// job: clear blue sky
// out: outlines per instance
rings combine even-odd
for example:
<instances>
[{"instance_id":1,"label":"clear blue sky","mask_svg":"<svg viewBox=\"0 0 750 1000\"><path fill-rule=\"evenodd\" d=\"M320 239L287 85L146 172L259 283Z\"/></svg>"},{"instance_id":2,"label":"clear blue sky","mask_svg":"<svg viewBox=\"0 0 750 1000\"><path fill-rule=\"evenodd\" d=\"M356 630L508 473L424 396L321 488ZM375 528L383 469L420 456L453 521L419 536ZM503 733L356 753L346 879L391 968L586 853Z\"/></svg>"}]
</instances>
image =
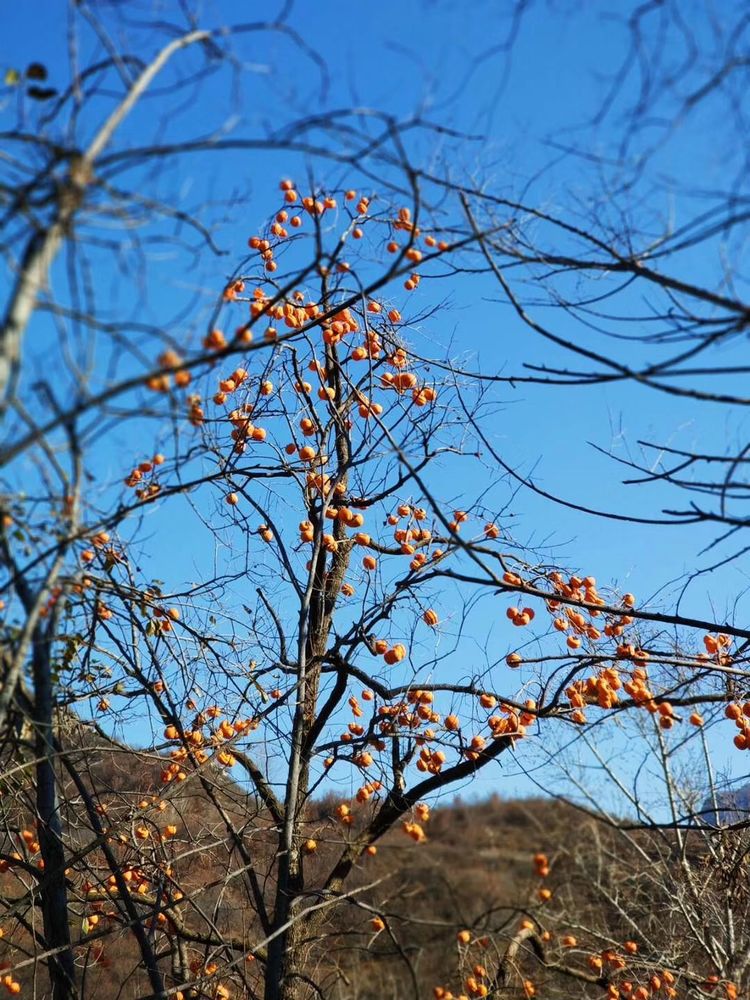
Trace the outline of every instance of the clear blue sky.
<instances>
[{"instance_id":1,"label":"clear blue sky","mask_svg":"<svg viewBox=\"0 0 750 1000\"><path fill-rule=\"evenodd\" d=\"M629 41L621 20L604 14L620 4L530 3L509 55L503 46L511 26L510 3L400 2L355 5L338 0L298 1L289 21L329 68L324 101L316 65L275 35L252 35L235 43L247 70L240 93L232 93L222 73L209 80L181 110L163 121L157 100L135 111L123 133L129 143L168 141L190 129L205 134L226 124L231 134L258 134L296 117L351 105L378 108L402 118L420 108L426 117L483 140L422 139L421 153L458 176L475 176L487 187L559 213L576 213L599 179L592 164L559 151L562 143L609 158L616 155L625 106L635 97L636 78L627 79L610 115L597 128L590 125ZM658 487L623 488L621 470L591 445L625 456L638 454L638 439L715 451L742 433L742 417L716 407L675 400L635 386L596 387L589 390L519 386L502 390L503 408L491 432L505 460L548 491L592 507L649 516L682 501ZM151 276L163 281L159 296L143 302L142 319L162 323L184 313L185 340L198 336L206 317L208 297L244 252L247 236L264 220L280 175L303 176L308 167L339 181L341 172L324 163L277 153L229 152L218 158L195 156L155 183L155 190L179 190L186 208L208 197L232 202L216 208L216 242L230 254L218 259L205 254L187 268L166 243L155 249ZM692 528L632 526L584 516L521 491L513 503L514 534L521 540L552 547L558 559L645 599L695 566L709 534ZM485 276L454 283L443 306L423 333L486 371L520 372L523 362L550 363L569 360L530 334L498 299L497 287ZM656 156L636 195L658 216L672 214L679 225L696 212L701 200L679 194L685 183L707 189L718 185L734 153L727 135L703 116L686 122ZM63 5L44 0L39 4L5 5L3 59L7 67L38 60L48 63L52 84L65 79ZM149 558L168 568L176 590L206 553L183 544L194 528L187 509L143 547ZM682 610L721 616L745 586L745 563L738 562L691 591ZM96 281L115 308L132 295L132 285L119 277L116 258L104 255ZM204 4L201 25L215 25L241 17L247 5L225 0ZM710 282L719 261L684 256L682 275ZM28 347L43 362L53 330L39 318ZM573 331L570 319L540 309L538 315L564 335ZM101 478L122 466L118 452L98 455ZM508 642L505 627L487 618L493 641ZM130 27L146 55L150 53L148 33ZM179 4L166 0L163 15L179 21ZM139 187L145 178L129 173L116 182ZM642 138L641 148L662 135L656 127ZM633 313L647 312L648 303L634 296ZM739 348L726 348L726 361L738 356ZM262 16L272 16L274 5L263 5Z\"/></svg>"}]
</instances>

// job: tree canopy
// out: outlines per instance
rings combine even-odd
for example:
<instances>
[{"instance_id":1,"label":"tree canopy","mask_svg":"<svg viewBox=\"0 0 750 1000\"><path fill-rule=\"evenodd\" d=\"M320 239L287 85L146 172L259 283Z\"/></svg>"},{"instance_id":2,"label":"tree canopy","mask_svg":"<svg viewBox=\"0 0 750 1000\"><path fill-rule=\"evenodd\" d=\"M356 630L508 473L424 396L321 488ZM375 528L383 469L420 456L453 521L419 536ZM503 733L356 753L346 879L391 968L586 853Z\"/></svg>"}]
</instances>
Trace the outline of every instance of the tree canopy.
<instances>
[{"instance_id":1,"label":"tree canopy","mask_svg":"<svg viewBox=\"0 0 750 1000\"><path fill-rule=\"evenodd\" d=\"M395 995L424 996L422 917L388 912L399 867L377 853L425 848L445 798L467 788L545 794L527 876L483 912L442 914L437 939L456 949L455 981L427 983L436 1000L468 996L704 997L749 989L744 809L732 795L750 745L744 581L746 360L745 213L746 11L665 1L594 15L587 5L480 5L454 80L433 83L396 38L382 44L342 8L334 22L380 83L404 71L403 93L376 102L368 72L347 84L325 24L291 3L255 22L239 22L229 5L71 3L5 67L0 185L5 288L0 336L1 783L0 884L3 984L9 993L84 999L116 990L137 998L260 997L271 1000L372 995L364 972L386 939L405 976ZM536 110L513 89L536 26L548 34L525 82L537 88L547 60L567 68L559 89L593 87L565 122L544 123L528 156L510 115L500 145L494 116L515 92L518 115ZM457 12L415 4L403 17L424 18L425 52L448 39ZM605 429L612 404L639 430ZM571 66L571 32L591 61ZM467 113L456 83L483 104Z\"/></svg>"}]
</instances>

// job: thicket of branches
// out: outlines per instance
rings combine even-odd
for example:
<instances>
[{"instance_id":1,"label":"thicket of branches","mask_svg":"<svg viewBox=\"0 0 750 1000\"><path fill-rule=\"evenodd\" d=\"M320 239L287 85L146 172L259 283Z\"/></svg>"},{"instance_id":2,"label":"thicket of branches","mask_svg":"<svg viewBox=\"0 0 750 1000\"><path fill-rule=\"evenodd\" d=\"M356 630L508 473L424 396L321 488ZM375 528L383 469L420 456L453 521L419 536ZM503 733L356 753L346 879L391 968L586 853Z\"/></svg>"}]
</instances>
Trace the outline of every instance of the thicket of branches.
<instances>
[{"instance_id":1,"label":"thicket of branches","mask_svg":"<svg viewBox=\"0 0 750 1000\"><path fill-rule=\"evenodd\" d=\"M386 937L405 965L403 995L422 996L408 920L388 921L389 881L377 849L397 836L418 846L427 840L435 799L499 765L547 769L586 814L585 839L537 853L533 893L498 905L503 918L459 930L457 988L473 996L596 995L738 996L748 987L744 834L727 832L710 750L713 728L740 753L750 747L749 630L708 606L700 614L649 605L602 582L612 566L559 565L512 534L512 515L527 491L544 492L504 458L495 430L508 384L579 387L626 382L737 413L747 365L725 361L745 338L743 162L725 189L686 194L693 215L675 227L642 202L671 131L645 145L641 129L667 106L676 121L725 96L737 123L744 123L746 18L725 13L704 45L705 10L663 2L636 7L626 25L632 45L600 109L604 120L633 73L643 73L616 157L595 162L600 185L585 208L556 209L425 165L424 150L450 133L437 123L356 109L290 118L263 134L230 132L221 116L173 138L166 124L204 101L219 76L241 105L245 40L272 35L327 86L327 66L296 29L292 6L268 21L210 28L180 4L173 23L82 3L70 5L69 78L52 82L39 62L7 77L0 202L8 288L0 331L2 410L2 610L0 915L7 991L63 998L99 996L114 955L128 997L368 997L347 946L347 919L371 921L370 951ZM210 200L186 210L173 183L210 154L236 149L304 154L306 167L264 193L264 221L228 259L218 255L213 223L230 205ZM506 315L564 359L509 372L478 370L434 338L446 291L478 276L495 283ZM721 546L745 528L745 447L684 455L653 442L670 464L632 461L638 475L689 493L686 504L642 520L716 525ZM158 297L166 273L154 252L165 245L211 289L184 295L170 317ZM151 140L127 124L145 106L154 109L167 136ZM615 520L639 521L626 510L589 510L571 497L547 499ZM689 788L681 762L700 751L704 780ZM666 40L679 39L688 73L660 55ZM511 51L527 5L517 5L504 48ZM722 550L721 562L742 556L743 544ZM457 987L433 983L438 1000ZM695 255L717 262L702 274Z\"/></svg>"}]
</instances>

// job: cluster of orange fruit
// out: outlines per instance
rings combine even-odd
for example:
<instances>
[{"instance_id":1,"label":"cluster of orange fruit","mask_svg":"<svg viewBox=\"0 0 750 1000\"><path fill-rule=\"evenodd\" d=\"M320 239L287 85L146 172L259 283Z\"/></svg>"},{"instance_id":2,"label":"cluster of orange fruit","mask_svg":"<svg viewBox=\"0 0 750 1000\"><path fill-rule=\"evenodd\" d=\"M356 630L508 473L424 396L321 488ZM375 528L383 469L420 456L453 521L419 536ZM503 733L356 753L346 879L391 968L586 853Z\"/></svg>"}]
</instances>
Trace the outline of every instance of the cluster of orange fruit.
<instances>
[{"instance_id":1,"label":"cluster of orange fruit","mask_svg":"<svg viewBox=\"0 0 750 1000\"><path fill-rule=\"evenodd\" d=\"M185 761L192 759L199 766L206 764L211 759L225 767L232 767L236 762L236 758L227 745L257 728L258 722L253 719L237 720L230 722L225 718L206 734L202 731L223 713L217 706L211 706L196 715L190 727L184 729L182 733L174 724L167 725L164 730L164 737L171 742L179 741L182 745L170 752L171 763L162 771L161 779L163 783L169 783L175 780L184 781L187 775L182 766ZM212 756L210 750L214 751Z\"/></svg>"},{"instance_id":2,"label":"cluster of orange fruit","mask_svg":"<svg viewBox=\"0 0 750 1000\"><path fill-rule=\"evenodd\" d=\"M20 994L22 988L20 982L14 979L11 973L6 973L0 980L7 992L11 995L16 995ZM7 967L9 963L5 963L0 963L0 971L2 971L3 964Z\"/></svg>"},{"instance_id":3,"label":"cluster of orange fruit","mask_svg":"<svg viewBox=\"0 0 750 1000\"><path fill-rule=\"evenodd\" d=\"M648 1000L658 994L673 1000L677 996L676 983L676 974L667 968L649 972L647 981L640 984L624 979L618 982L610 982L607 987L607 1000ZM622 946L622 954L610 947L587 957L587 964L598 976L626 970L630 959L638 953L638 943L629 939ZM485 996L480 986L482 976L481 967L474 966L473 976L465 981L464 986L469 996ZM475 942L487 947L488 938L475 939L469 930L461 930L457 935L459 947L464 948ZM445 987L439 986L433 990L436 1000L467 1000L466 994L455 995ZM564 934L558 939L562 948L571 949L578 947L578 940L573 934ZM537 875L549 867L546 854L541 853L533 857ZM737 1000L737 987L730 982L723 982L726 1000ZM536 993L536 987L532 979L523 979L522 985L525 995L532 998ZM709 993L720 983L719 976L711 976L701 986ZM536 925L530 920L521 921L520 930L530 932L538 932ZM550 931L541 931L540 938L547 943L554 938Z\"/></svg>"},{"instance_id":4,"label":"cluster of orange fruit","mask_svg":"<svg viewBox=\"0 0 750 1000\"><path fill-rule=\"evenodd\" d=\"M154 392L164 393L168 392L173 384L178 388L186 388L190 383L192 379L190 371L183 367L184 360L175 350L169 349L161 354L157 359L159 367L166 370L149 377L146 382L146 387Z\"/></svg>"},{"instance_id":5,"label":"cluster of orange fruit","mask_svg":"<svg viewBox=\"0 0 750 1000\"><path fill-rule=\"evenodd\" d=\"M523 738L526 734L527 727L533 723L536 717L536 702L529 698L525 703L525 711L519 711L512 706L503 704L499 706L500 715L493 715L488 720L488 725L491 731L493 739L499 739L504 737Z\"/></svg>"},{"instance_id":6,"label":"cluster of orange fruit","mask_svg":"<svg viewBox=\"0 0 750 1000\"><path fill-rule=\"evenodd\" d=\"M417 843L421 844L427 840L427 836L422 825L415 821L406 820L402 822L402 829L405 834Z\"/></svg>"},{"instance_id":7,"label":"cluster of orange fruit","mask_svg":"<svg viewBox=\"0 0 750 1000\"><path fill-rule=\"evenodd\" d=\"M189 968L192 975L198 981L207 979L212 980L220 969L215 961L206 961L204 957L196 957L190 961ZM229 988L221 982L204 983L200 993L215 1000L229 1000L231 993ZM171 1000L185 1000L182 991L177 991L171 995ZM253 956L246 956L245 962L253 961ZM191 990L188 995L192 995L195 991Z\"/></svg>"},{"instance_id":8,"label":"cluster of orange fruit","mask_svg":"<svg viewBox=\"0 0 750 1000\"><path fill-rule=\"evenodd\" d=\"M416 730L420 728L423 723L439 724L441 717L432 707L434 698L432 691L414 688L408 692L406 699L390 704L379 706L377 714L380 718L379 729L382 734L387 736L395 734L399 729ZM435 737L433 730L424 730L421 738L425 741Z\"/></svg>"},{"instance_id":9,"label":"cluster of orange fruit","mask_svg":"<svg viewBox=\"0 0 750 1000\"><path fill-rule=\"evenodd\" d=\"M551 870L550 867L548 855L542 852L538 852L533 857L533 864L536 876L543 879L549 876Z\"/></svg>"},{"instance_id":10,"label":"cluster of orange fruit","mask_svg":"<svg viewBox=\"0 0 750 1000\"><path fill-rule=\"evenodd\" d=\"M577 679L568 686L566 693L571 709L569 720L580 725L586 722L585 707L595 705L602 709L610 709L619 704L618 690L624 690L636 705L658 716L659 727L668 731L679 721L670 702L655 695L649 687L646 666L650 659L649 652L632 643L618 641L614 651L614 659L633 663L633 668L625 672L615 666L600 669L592 676ZM597 591L595 578L572 575L567 580L557 570L546 577L560 598L579 601L594 606L579 609L568 607L556 596L544 599L554 629L567 635L566 644L571 651L579 650L585 638L595 643L604 636L619 641L626 627L634 623L634 616L629 613L637 604L634 595L627 593L621 598L622 612L603 611L606 602ZM733 662L728 652L732 640L727 634L707 635L702 638L706 651L696 654L695 659L702 662L712 658L721 666ZM746 713L743 705L727 705L726 715L735 722L740 732L733 740L738 749L750 749L750 704ZM507 616L515 626L527 626L534 618L533 608L507 608ZM502 581L513 588L537 590L534 585L525 581L519 574L507 571ZM519 667L523 663L521 655L515 652L507 655L506 662L510 667ZM698 711L693 711L688 718L693 726L703 726L704 720ZM607 615L605 626L601 630L591 620L603 614Z\"/></svg>"},{"instance_id":11,"label":"cluster of orange fruit","mask_svg":"<svg viewBox=\"0 0 750 1000\"><path fill-rule=\"evenodd\" d=\"M360 804L366 804L371 798L379 793L382 787L381 782L376 780L368 783L359 788L355 796L355 800Z\"/></svg>"},{"instance_id":12,"label":"cluster of orange fruit","mask_svg":"<svg viewBox=\"0 0 750 1000\"><path fill-rule=\"evenodd\" d=\"M375 655L382 656L386 664L391 666L404 660L407 655L407 648L401 643L397 643L391 647L387 640L381 639L376 639L372 645L372 650Z\"/></svg>"},{"instance_id":13,"label":"cluster of orange fruit","mask_svg":"<svg viewBox=\"0 0 750 1000\"><path fill-rule=\"evenodd\" d=\"M263 316L273 321L283 321L290 330L298 330L308 326L320 326L324 344L338 344L347 336L359 331L360 325L351 307L345 307L333 313L329 303L305 302L305 295L299 291L287 296L270 295L262 288L256 288L248 300L244 278L231 280L224 290L224 299L228 302L250 301L251 321L238 327L234 340L239 345L252 342L252 324ZM251 248L259 252L266 272L275 272L274 246L288 237L287 222L296 229L302 225L302 213L289 217L289 207L300 199L292 181L286 180L280 184L285 204L276 214L265 237L253 236L248 241ZM385 309L380 302L371 299L365 309L369 315L363 345L354 347L346 360L357 361L379 358L384 349L383 335L389 336L402 319L398 309ZM379 379L380 389L393 390L400 394L410 391L416 406L424 406L435 401L437 394L433 385L420 385L414 372L404 371L410 362L404 348L396 345L386 359L398 371L384 374ZM155 391L169 391L172 376L176 388L186 388L192 379L180 355L173 349L159 355L158 362L163 371L147 380L148 387ZM349 231L353 239L360 239L363 234L362 226L366 221L383 222L368 215L371 199L348 190L344 197L346 202L356 201L355 227ZM327 196L301 198L302 210L317 217L337 207L336 197ZM419 238L420 230L412 224L409 209L403 207L388 223L394 231L408 232L410 241ZM381 415L383 408L355 388L351 397L363 419ZM203 340L203 349L214 352L225 351L231 344L221 329L212 329ZM188 418L194 426L201 426L206 417L200 396L193 395L188 398ZM317 362L312 362L321 378L320 399L335 400L334 390ZM426 246L438 254L450 249L447 243L427 234L424 238ZM413 246L404 248L406 258L415 263L422 261L422 253ZM234 387L221 385L214 399L221 403ZM419 284L419 276L413 273L404 286L410 291ZM376 330L371 323L375 317L388 320L389 326ZM275 341L278 331L271 325L264 335L266 340ZM308 394L312 389L309 383L299 382L296 390ZM351 270L349 263L339 261L336 267L342 273ZM400 246L392 240L388 244L388 252L397 252ZM223 383L238 382L231 377Z\"/></svg>"},{"instance_id":14,"label":"cluster of orange fruit","mask_svg":"<svg viewBox=\"0 0 750 1000\"><path fill-rule=\"evenodd\" d=\"M57 604L64 591L62 587L56 584L50 591L49 596L39 613L42 618L49 616ZM0 602L0 611L4 606L4 602Z\"/></svg>"},{"instance_id":15,"label":"cluster of orange fruit","mask_svg":"<svg viewBox=\"0 0 750 1000\"><path fill-rule=\"evenodd\" d=\"M550 615L554 629L566 634L566 642L569 649L575 650L580 648L584 639L596 642L604 636L615 638L622 634L626 626L632 624L633 618L626 610L616 614L610 613L602 630L588 619L598 618L604 613L601 609L607 605L597 590L595 577L572 575L566 580L559 571L552 571L546 578L551 585L555 595L545 599L545 606ZM523 608L511 607L506 612L508 618L517 626L528 625L534 618L534 610L528 607ZM511 587L523 589L526 583L520 575L507 570L502 581ZM621 599L625 609L630 609L636 604L633 594L627 594ZM566 602L573 600L594 607L578 608L565 606ZM530 582L530 589L536 589Z\"/></svg>"},{"instance_id":16,"label":"cluster of orange fruit","mask_svg":"<svg viewBox=\"0 0 750 1000\"><path fill-rule=\"evenodd\" d=\"M546 606L553 620L554 629L567 634L566 642L571 651L580 648L584 639L594 642L599 641L602 637L617 638L622 635L625 628L633 623L633 617L627 611L635 606L635 597L629 593L625 594L621 600L624 610L617 614L609 613L603 628L597 627L590 619L599 618L603 613L601 609L607 604L598 592L595 578L591 576L581 577L574 574L566 580L560 572L555 571L549 574L547 578L552 585L554 592L564 599L578 601L594 607L580 608L566 607L556 598L546 599ZM633 658L637 658L637 652Z\"/></svg>"},{"instance_id":17,"label":"cluster of orange fruit","mask_svg":"<svg viewBox=\"0 0 750 1000\"><path fill-rule=\"evenodd\" d=\"M733 741L736 748L742 750L746 750L750 749L750 702L741 703L732 702L725 707L725 717L734 722L739 731L735 736Z\"/></svg>"},{"instance_id":18,"label":"cluster of orange fruit","mask_svg":"<svg viewBox=\"0 0 750 1000\"><path fill-rule=\"evenodd\" d=\"M486 967L480 963L475 963L471 968L470 974L466 976L463 986L466 992L457 996L444 986L437 986L432 989L435 1000L469 1000L469 998L481 998L487 996L490 988L488 975Z\"/></svg>"},{"instance_id":19,"label":"cluster of orange fruit","mask_svg":"<svg viewBox=\"0 0 750 1000\"><path fill-rule=\"evenodd\" d=\"M490 940L488 936L474 936L469 929L461 929L456 935L460 958L468 963L471 962L469 973L464 981L464 987L468 993L455 994L445 986L433 986L433 995L436 1000L469 1000L469 997L482 997L487 995L489 991L489 980L486 967L481 963L469 958L469 949L475 946L484 949L489 948Z\"/></svg>"},{"instance_id":20,"label":"cluster of orange fruit","mask_svg":"<svg viewBox=\"0 0 750 1000\"><path fill-rule=\"evenodd\" d=\"M143 500L152 498L159 494L161 487L153 475L155 468L165 463L165 456L157 452L150 460L145 460L132 469L124 481L126 486L133 489L137 498ZM151 473L151 480L143 484L143 477Z\"/></svg>"}]
</instances>

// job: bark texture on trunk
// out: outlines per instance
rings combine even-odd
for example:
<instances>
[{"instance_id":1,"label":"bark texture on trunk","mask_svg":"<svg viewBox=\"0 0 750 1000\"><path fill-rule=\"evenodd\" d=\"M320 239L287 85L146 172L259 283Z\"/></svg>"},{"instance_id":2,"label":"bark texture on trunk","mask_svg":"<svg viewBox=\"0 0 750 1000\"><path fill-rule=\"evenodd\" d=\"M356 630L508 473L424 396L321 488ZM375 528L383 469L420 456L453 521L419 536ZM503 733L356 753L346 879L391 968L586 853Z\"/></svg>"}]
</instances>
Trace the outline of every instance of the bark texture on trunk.
<instances>
[{"instance_id":1,"label":"bark texture on trunk","mask_svg":"<svg viewBox=\"0 0 750 1000\"><path fill-rule=\"evenodd\" d=\"M47 947L57 951L47 959L52 1000L72 1000L78 996L75 965L71 942L65 869L65 853L54 763L56 756L54 730L54 701L49 638L37 627L33 645L32 661L34 688L33 723L35 731L36 769L36 805L40 851L44 864L44 877L40 884L44 934Z\"/></svg>"}]
</instances>

